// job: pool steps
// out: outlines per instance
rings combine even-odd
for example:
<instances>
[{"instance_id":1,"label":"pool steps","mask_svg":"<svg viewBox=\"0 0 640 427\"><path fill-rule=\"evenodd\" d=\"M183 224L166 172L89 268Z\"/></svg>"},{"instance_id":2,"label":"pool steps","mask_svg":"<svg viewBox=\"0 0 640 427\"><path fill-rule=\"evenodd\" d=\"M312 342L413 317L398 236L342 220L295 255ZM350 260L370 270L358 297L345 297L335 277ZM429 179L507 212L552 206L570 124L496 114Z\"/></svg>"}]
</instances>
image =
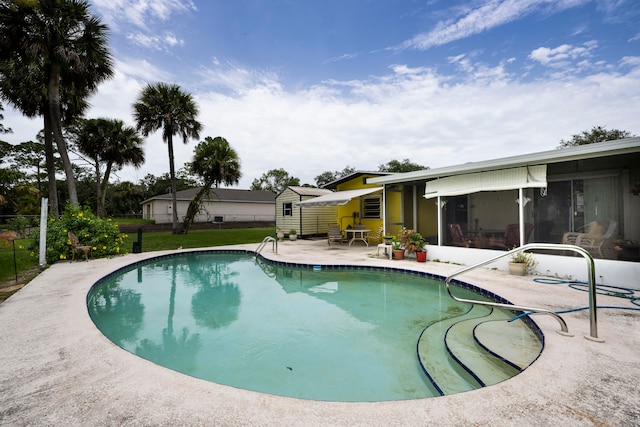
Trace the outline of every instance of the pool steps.
<instances>
[{"instance_id":1,"label":"pool steps","mask_svg":"<svg viewBox=\"0 0 640 427\"><path fill-rule=\"evenodd\" d=\"M524 322L508 322L514 315L510 312L474 304L465 314L433 323L423 330L417 345L418 358L423 370L436 389L443 395L458 393L498 383L515 375L528 366L538 357L542 349L542 344Z\"/></svg>"}]
</instances>

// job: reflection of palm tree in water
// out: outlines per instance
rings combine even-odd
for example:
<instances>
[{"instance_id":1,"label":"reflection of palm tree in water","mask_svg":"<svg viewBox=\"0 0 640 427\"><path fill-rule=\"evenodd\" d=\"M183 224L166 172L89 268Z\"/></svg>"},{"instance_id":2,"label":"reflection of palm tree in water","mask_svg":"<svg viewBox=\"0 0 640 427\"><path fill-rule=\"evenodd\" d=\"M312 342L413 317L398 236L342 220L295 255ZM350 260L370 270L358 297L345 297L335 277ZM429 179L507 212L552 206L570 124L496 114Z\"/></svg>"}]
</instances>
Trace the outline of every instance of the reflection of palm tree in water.
<instances>
[{"instance_id":1,"label":"reflection of palm tree in water","mask_svg":"<svg viewBox=\"0 0 640 427\"><path fill-rule=\"evenodd\" d=\"M187 327L182 328L179 338L175 336L173 320L175 311L176 281L177 267L177 259L173 258L171 268L172 268L171 285L167 323L167 327L162 330L162 344L159 345L148 339L142 340L136 350L136 354L146 359L151 360L160 364L179 371L186 372L190 371L195 365L196 354L200 348L200 338L198 334L189 336L189 331Z\"/></svg>"},{"instance_id":2,"label":"reflection of palm tree in water","mask_svg":"<svg viewBox=\"0 0 640 427\"><path fill-rule=\"evenodd\" d=\"M106 333L110 339L118 345L123 346L124 342L136 343L137 339L137 334L142 326L144 311L144 306L141 302L141 295L133 290L120 288L120 283L123 277L104 283L97 288L92 294L88 304L88 309L92 318L100 330L108 331Z\"/></svg>"},{"instance_id":3,"label":"reflection of palm tree in water","mask_svg":"<svg viewBox=\"0 0 640 427\"><path fill-rule=\"evenodd\" d=\"M190 273L200 288L193 296L191 303L191 312L198 325L213 329L223 327L228 325L237 319L241 296L240 292L236 283L231 282L231 278L238 273L229 271L229 262L219 261L211 263L195 262L189 263Z\"/></svg>"}]
</instances>

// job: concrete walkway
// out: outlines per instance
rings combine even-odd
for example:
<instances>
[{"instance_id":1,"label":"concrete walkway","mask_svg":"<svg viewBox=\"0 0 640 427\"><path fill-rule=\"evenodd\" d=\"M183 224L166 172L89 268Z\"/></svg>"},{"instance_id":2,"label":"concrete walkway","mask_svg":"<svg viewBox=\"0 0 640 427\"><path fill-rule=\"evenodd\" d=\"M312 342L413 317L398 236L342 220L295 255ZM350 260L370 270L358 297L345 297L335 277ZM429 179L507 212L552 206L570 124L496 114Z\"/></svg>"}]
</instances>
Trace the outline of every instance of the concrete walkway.
<instances>
[{"instance_id":1,"label":"concrete walkway","mask_svg":"<svg viewBox=\"0 0 640 427\"><path fill-rule=\"evenodd\" d=\"M557 335L558 322L549 316L534 317L545 334L545 348L540 358L520 375L497 385L456 395L407 401L372 403L338 403L302 400L262 394L195 379L151 363L121 349L104 337L94 326L88 315L86 297L91 285L114 269L167 252L134 254L116 258L54 264L0 306L0 425L90 426L221 425L284 425L369 426L376 425L485 426L639 426L640 419L640 311L604 309L598 311L600 343L585 339L589 332L588 310L564 315L573 337ZM277 260L315 264L348 264L389 266L422 270L445 276L460 267L434 262L418 263L413 260L393 261L374 257L376 247L327 245L326 241L289 241L280 243L278 254L272 254L270 245L263 250L263 255ZM500 271L481 269L460 278L496 293L516 303L560 310L588 305L588 295L565 286L536 284L530 277L516 278ZM598 295L598 305L632 306L627 300ZM255 250L257 245L233 246Z\"/></svg>"}]
</instances>

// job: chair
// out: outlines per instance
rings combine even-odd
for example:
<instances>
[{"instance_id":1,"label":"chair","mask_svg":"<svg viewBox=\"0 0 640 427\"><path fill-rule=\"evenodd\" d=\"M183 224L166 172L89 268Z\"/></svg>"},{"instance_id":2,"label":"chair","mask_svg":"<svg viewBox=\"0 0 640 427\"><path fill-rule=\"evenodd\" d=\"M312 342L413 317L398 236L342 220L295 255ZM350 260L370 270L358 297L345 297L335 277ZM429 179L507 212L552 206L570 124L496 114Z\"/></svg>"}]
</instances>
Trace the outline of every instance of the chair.
<instances>
[{"instance_id":1,"label":"chair","mask_svg":"<svg viewBox=\"0 0 640 427\"><path fill-rule=\"evenodd\" d=\"M509 224L506 228L503 236L489 238L489 246L493 248L506 249L511 249L520 246L519 224ZM525 223L525 233L524 244L528 243L534 227L532 223Z\"/></svg>"},{"instance_id":2,"label":"chair","mask_svg":"<svg viewBox=\"0 0 640 427\"><path fill-rule=\"evenodd\" d=\"M462 230L460 225L456 223L452 224L449 224L449 228L452 238L453 243L455 246L466 247L475 247L476 243L475 237L471 237L465 236Z\"/></svg>"},{"instance_id":3,"label":"chair","mask_svg":"<svg viewBox=\"0 0 640 427\"><path fill-rule=\"evenodd\" d=\"M376 233L371 235L367 235L367 239L369 242L373 241L377 242L381 242L382 240L383 235L384 227L385 226L381 225L380 226L376 232Z\"/></svg>"},{"instance_id":4,"label":"chair","mask_svg":"<svg viewBox=\"0 0 640 427\"><path fill-rule=\"evenodd\" d=\"M606 232L602 233L603 229L601 225L598 221L593 221L586 226L586 232L568 232L563 235L563 244L572 244L583 248L590 252L593 256L597 254L600 258L604 258L602 251L606 243L611 240L617 228L618 223L615 221L610 221Z\"/></svg>"},{"instance_id":5,"label":"chair","mask_svg":"<svg viewBox=\"0 0 640 427\"><path fill-rule=\"evenodd\" d=\"M87 245L80 245L78 237L72 232L68 231L68 236L71 246L72 257L70 263L75 259L75 254L79 251L83 252L85 257L85 261L88 261L88 257L91 253L91 246Z\"/></svg>"},{"instance_id":6,"label":"chair","mask_svg":"<svg viewBox=\"0 0 640 427\"><path fill-rule=\"evenodd\" d=\"M328 238L328 245L332 245L331 244L332 241L337 242L335 241L340 242L341 245L343 241L343 237L342 232L339 225L329 225L327 234Z\"/></svg>"}]
</instances>

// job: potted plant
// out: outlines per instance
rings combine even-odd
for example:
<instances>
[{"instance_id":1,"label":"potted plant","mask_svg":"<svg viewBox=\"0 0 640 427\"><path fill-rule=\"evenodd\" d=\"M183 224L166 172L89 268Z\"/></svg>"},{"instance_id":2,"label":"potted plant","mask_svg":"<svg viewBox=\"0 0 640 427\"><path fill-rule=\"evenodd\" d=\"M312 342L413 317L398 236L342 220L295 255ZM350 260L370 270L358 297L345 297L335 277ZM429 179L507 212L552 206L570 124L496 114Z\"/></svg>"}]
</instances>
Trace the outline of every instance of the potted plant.
<instances>
[{"instance_id":1,"label":"potted plant","mask_svg":"<svg viewBox=\"0 0 640 427\"><path fill-rule=\"evenodd\" d=\"M295 229L291 229L289 232L289 238L292 242L293 241L297 240L297 231Z\"/></svg>"},{"instance_id":2,"label":"potted plant","mask_svg":"<svg viewBox=\"0 0 640 427\"><path fill-rule=\"evenodd\" d=\"M400 241L397 236L393 236L391 240L391 242L393 253L393 258L397 260L401 260L404 259L404 252L405 252L404 248L402 248Z\"/></svg>"},{"instance_id":3,"label":"potted plant","mask_svg":"<svg viewBox=\"0 0 640 427\"><path fill-rule=\"evenodd\" d=\"M276 232L277 237L280 242L282 241L284 237L284 233L281 228L277 228L277 234Z\"/></svg>"},{"instance_id":4,"label":"potted plant","mask_svg":"<svg viewBox=\"0 0 640 427\"><path fill-rule=\"evenodd\" d=\"M424 246L426 242L421 234L411 229L403 228L400 234L399 240L400 240L402 246L406 249L408 253L416 253L416 259L420 262L426 262L426 251L424 251Z\"/></svg>"},{"instance_id":5,"label":"potted plant","mask_svg":"<svg viewBox=\"0 0 640 427\"><path fill-rule=\"evenodd\" d=\"M509 268L510 274L515 275L523 276L527 273L530 273L537 264L538 263L535 259L533 253L529 253L521 251L517 251L511 255L511 260L509 263Z\"/></svg>"}]
</instances>

